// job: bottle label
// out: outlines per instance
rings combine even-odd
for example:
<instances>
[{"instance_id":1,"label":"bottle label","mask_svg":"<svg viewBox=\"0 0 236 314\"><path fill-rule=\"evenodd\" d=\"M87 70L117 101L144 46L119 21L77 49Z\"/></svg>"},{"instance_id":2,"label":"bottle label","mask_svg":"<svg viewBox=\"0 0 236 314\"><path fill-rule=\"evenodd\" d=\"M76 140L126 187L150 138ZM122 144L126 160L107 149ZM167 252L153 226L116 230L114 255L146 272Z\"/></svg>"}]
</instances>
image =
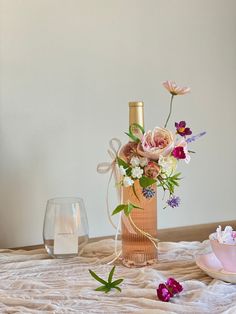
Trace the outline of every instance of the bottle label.
<instances>
[{"instance_id":1,"label":"bottle label","mask_svg":"<svg viewBox=\"0 0 236 314\"><path fill-rule=\"evenodd\" d=\"M56 211L55 221L54 236L54 254L56 255L71 254L77 254L78 252L78 246L77 221L78 221L76 213L71 211L64 212L62 213L58 208Z\"/></svg>"}]
</instances>

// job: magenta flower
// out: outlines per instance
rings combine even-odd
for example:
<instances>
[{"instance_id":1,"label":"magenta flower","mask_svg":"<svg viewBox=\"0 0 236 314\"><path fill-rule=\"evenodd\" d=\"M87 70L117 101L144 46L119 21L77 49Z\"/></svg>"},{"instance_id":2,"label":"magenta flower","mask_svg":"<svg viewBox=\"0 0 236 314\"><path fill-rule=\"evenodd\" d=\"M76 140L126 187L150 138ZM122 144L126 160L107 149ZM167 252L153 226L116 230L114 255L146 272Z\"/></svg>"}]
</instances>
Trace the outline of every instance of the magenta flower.
<instances>
[{"instance_id":1,"label":"magenta flower","mask_svg":"<svg viewBox=\"0 0 236 314\"><path fill-rule=\"evenodd\" d=\"M181 135L179 136L184 136L184 137L188 135L191 135L192 133L192 132L189 127L186 127L186 122L184 121L180 121L179 123L175 122L175 125L177 134Z\"/></svg>"},{"instance_id":2,"label":"magenta flower","mask_svg":"<svg viewBox=\"0 0 236 314\"><path fill-rule=\"evenodd\" d=\"M184 147L182 146L176 146L172 152L172 155L177 159L185 159L186 157L185 150L184 152Z\"/></svg>"},{"instance_id":3,"label":"magenta flower","mask_svg":"<svg viewBox=\"0 0 236 314\"><path fill-rule=\"evenodd\" d=\"M172 296L173 297L176 293L177 294L184 290L183 289L182 285L177 281L173 278L168 278L167 282L159 284L158 288L157 289L157 295L158 299L164 302L168 302Z\"/></svg>"},{"instance_id":4,"label":"magenta flower","mask_svg":"<svg viewBox=\"0 0 236 314\"><path fill-rule=\"evenodd\" d=\"M168 302L173 295L169 290L166 285L162 283L163 284L159 284L159 287L157 289L157 295L158 299L164 302Z\"/></svg>"},{"instance_id":5,"label":"magenta flower","mask_svg":"<svg viewBox=\"0 0 236 314\"><path fill-rule=\"evenodd\" d=\"M181 284L173 278L169 278L166 283L166 285L173 295L174 295L181 292L182 290L183 292L183 288Z\"/></svg>"}]
</instances>

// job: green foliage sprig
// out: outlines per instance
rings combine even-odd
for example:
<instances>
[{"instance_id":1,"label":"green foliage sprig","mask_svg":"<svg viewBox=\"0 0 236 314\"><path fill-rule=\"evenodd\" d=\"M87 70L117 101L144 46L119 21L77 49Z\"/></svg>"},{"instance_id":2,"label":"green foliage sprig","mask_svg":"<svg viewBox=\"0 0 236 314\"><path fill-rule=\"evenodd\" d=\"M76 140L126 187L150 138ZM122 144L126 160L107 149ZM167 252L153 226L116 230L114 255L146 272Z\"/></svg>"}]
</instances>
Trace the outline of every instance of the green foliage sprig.
<instances>
[{"instance_id":1,"label":"green foliage sprig","mask_svg":"<svg viewBox=\"0 0 236 314\"><path fill-rule=\"evenodd\" d=\"M163 188L164 192L167 190L171 193L169 194L174 194L174 190L177 185L177 187L179 186L179 182L177 181L181 180L181 176L180 178L181 173L176 173L175 175L163 176L159 176L158 178L159 183L158 186Z\"/></svg>"},{"instance_id":2,"label":"green foliage sprig","mask_svg":"<svg viewBox=\"0 0 236 314\"><path fill-rule=\"evenodd\" d=\"M124 279L118 279L114 281L112 281L115 269L115 267L114 265L110 272L108 276L108 280L107 281L98 276L96 273L89 269L89 271L92 277L99 282L103 284L94 290L96 291L101 291L107 293L113 288L121 292L121 288L117 286L122 283Z\"/></svg>"},{"instance_id":3,"label":"green foliage sprig","mask_svg":"<svg viewBox=\"0 0 236 314\"><path fill-rule=\"evenodd\" d=\"M137 206L129 202L128 204L122 204L118 205L112 213L112 215L114 215L122 211L124 211L125 215L127 216L131 213L134 208L140 209L144 209L142 208Z\"/></svg>"},{"instance_id":4,"label":"green foliage sprig","mask_svg":"<svg viewBox=\"0 0 236 314\"><path fill-rule=\"evenodd\" d=\"M129 132L127 133L126 131L125 134L128 135L131 139L131 140L137 143L141 142L140 141L140 139L136 136L133 134L133 129L139 129L143 135L145 132L144 128L140 125L136 123L132 123L134 124L131 124L129 128Z\"/></svg>"}]
</instances>

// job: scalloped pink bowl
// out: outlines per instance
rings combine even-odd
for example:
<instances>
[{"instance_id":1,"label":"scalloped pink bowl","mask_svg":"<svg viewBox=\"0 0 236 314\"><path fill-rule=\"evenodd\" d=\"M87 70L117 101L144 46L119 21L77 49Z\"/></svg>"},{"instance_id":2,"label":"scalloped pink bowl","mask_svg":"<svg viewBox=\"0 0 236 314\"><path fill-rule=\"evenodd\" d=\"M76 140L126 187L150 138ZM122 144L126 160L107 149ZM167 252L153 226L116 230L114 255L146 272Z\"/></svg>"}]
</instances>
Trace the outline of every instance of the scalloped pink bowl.
<instances>
[{"instance_id":1,"label":"scalloped pink bowl","mask_svg":"<svg viewBox=\"0 0 236 314\"><path fill-rule=\"evenodd\" d=\"M236 245L234 244L229 244L219 243L218 240L213 240L212 238L213 234L212 233L209 237L211 246L213 251L215 255L221 263L225 271L232 272L236 272Z\"/></svg>"}]
</instances>

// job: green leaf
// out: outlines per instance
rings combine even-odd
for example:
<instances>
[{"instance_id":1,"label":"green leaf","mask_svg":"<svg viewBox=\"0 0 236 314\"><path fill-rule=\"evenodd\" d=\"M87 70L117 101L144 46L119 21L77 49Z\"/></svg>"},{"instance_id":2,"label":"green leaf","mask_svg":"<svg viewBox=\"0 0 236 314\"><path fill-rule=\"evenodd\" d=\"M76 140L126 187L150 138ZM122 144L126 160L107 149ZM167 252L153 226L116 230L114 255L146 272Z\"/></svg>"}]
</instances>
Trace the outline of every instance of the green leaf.
<instances>
[{"instance_id":1,"label":"green leaf","mask_svg":"<svg viewBox=\"0 0 236 314\"><path fill-rule=\"evenodd\" d=\"M108 279L108 283L111 283L112 282L112 278L115 270L115 266L114 265L111 271L110 271Z\"/></svg>"},{"instance_id":2,"label":"green leaf","mask_svg":"<svg viewBox=\"0 0 236 314\"><path fill-rule=\"evenodd\" d=\"M139 180L139 182L141 186L141 187L145 188L157 182L156 181L156 180L151 178L145 177L147 176L142 176Z\"/></svg>"},{"instance_id":3,"label":"green leaf","mask_svg":"<svg viewBox=\"0 0 236 314\"><path fill-rule=\"evenodd\" d=\"M145 132L144 128L140 125L136 123L132 123L134 124L131 124L129 128L129 132L127 133L126 131L125 134L127 135L135 142L137 143L141 141L140 140L137 136L134 135L133 130L135 129L139 129L142 133L143 135Z\"/></svg>"},{"instance_id":4,"label":"green leaf","mask_svg":"<svg viewBox=\"0 0 236 314\"><path fill-rule=\"evenodd\" d=\"M108 288L104 285L105 286L101 286L95 289L95 291L104 291L104 293L107 289Z\"/></svg>"},{"instance_id":5,"label":"green leaf","mask_svg":"<svg viewBox=\"0 0 236 314\"><path fill-rule=\"evenodd\" d=\"M134 207L132 208L142 209L142 210L144 209L140 207L131 203L130 204Z\"/></svg>"},{"instance_id":6,"label":"green leaf","mask_svg":"<svg viewBox=\"0 0 236 314\"><path fill-rule=\"evenodd\" d=\"M105 285L107 284L107 282L98 276L96 273L89 269L89 271L92 277L96 280Z\"/></svg>"},{"instance_id":7,"label":"green leaf","mask_svg":"<svg viewBox=\"0 0 236 314\"><path fill-rule=\"evenodd\" d=\"M128 205L122 204L120 205L118 205L114 210L112 213L112 215L114 215L120 212L125 209L125 207Z\"/></svg>"},{"instance_id":8,"label":"green leaf","mask_svg":"<svg viewBox=\"0 0 236 314\"><path fill-rule=\"evenodd\" d=\"M113 274L114 276L115 267L114 265L110 272L108 278L108 282L107 282L98 276L91 270L89 270L90 273L93 278L102 283L104 284L95 289L95 291L102 291L106 293L107 293L113 288L114 288L121 292L121 289L118 287L115 286L119 285L123 280L124 279L119 279L112 282Z\"/></svg>"},{"instance_id":9,"label":"green leaf","mask_svg":"<svg viewBox=\"0 0 236 314\"><path fill-rule=\"evenodd\" d=\"M128 205L126 205L124 209L124 212L127 217L130 213L129 208L128 210Z\"/></svg>"},{"instance_id":10,"label":"green leaf","mask_svg":"<svg viewBox=\"0 0 236 314\"><path fill-rule=\"evenodd\" d=\"M131 214L131 213L134 208L139 209L144 209L140 207L131 203L128 203L125 208L124 211L125 215L129 216L128 215L130 214Z\"/></svg>"},{"instance_id":11,"label":"green leaf","mask_svg":"<svg viewBox=\"0 0 236 314\"><path fill-rule=\"evenodd\" d=\"M123 159L122 159L118 157L116 158L119 166L123 166L125 169L130 167L129 166Z\"/></svg>"},{"instance_id":12,"label":"green leaf","mask_svg":"<svg viewBox=\"0 0 236 314\"><path fill-rule=\"evenodd\" d=\"M129 216L134 208L143 209L143 208L138 206L131 203L128 203L124 209L124 212L126 216Z\"/></svg>"},{"instance_id":13,"label":"green leaf","mask_svg":"<svg viewBox=\"0 0 236 314\"><path fill-rule=\"evenodd\" d=\"M132 188L133 192L137 199L139 200L139 198L136 192L135 185L133 183Z\"/></svg>"},{"instance_id":14,"label":"green leaf","mask_svg":"<svg viewBox=\"0 0 236 314\"><path fill-rule=\"evenodd\" d=\"M181 173L177 173L174 175L170 177L178 180L182 179L179 177L181 174Z\"/></svg>"},{"instance_id":15,"label":"green leaf","mask_svg":"<svg viewBox=\"0 0 236 314\"><path fill-rule=\"evenodd\" d=\"M137 137L130 133L125 132L125 134L129 136L133 141L138 143L140 141Z\"/></svg>"},{"instance_id":16,"label":"green leaf","mask_svg":"<svg viewBox=\"0 0 236 314\"><path fill-rule=\"evenodd\" d=\"M111 287L107 287L105 291L105 293L108 293L111 289Z\"/></svg>"},{"instance_id":17,"label":"green leaf","mask_svg":"<svg viewBox=\"0 0 236 314\"><path fill-rule=\"evenodd\" d=\"M131 124L129 132L130 131L130 129L133 134L132 129L133 128L135 128L133 127L140 129L140 130L142 133L143 135L145 132L144 128L140 125L136 123L132 123L134 124Z\"/></svg>"},{"instance_id":18,"label":"green leaf","mask_svg":"<svg viewBox=\"0 0 236 314\"><path fill-rule=\"evenodd\" d=\"M119 279L112 282L112 287L114 287L118 285L122 282L123 282L124 279Z\"/></svg>"},{"instance_id":19,"label":"green leaf","mask_svg":"<svg viewBox=\"0 0 236 314\"><path fill-rule=\"evenodd\" d=\"M130 203L128 203L127 212L128 216L132 211L132 209L135 207Z\"/></svg>"},{"instance_id":20,"label":"green leaf","mask_svg":"<svg viewBox=\"0 0 236 314\"><path fill-rule=\"evenodd\" d=\"M131 167L128 167L126 171L126 175L130 177L131 177L132 169Z\"/></svg>"}]
</instances>

